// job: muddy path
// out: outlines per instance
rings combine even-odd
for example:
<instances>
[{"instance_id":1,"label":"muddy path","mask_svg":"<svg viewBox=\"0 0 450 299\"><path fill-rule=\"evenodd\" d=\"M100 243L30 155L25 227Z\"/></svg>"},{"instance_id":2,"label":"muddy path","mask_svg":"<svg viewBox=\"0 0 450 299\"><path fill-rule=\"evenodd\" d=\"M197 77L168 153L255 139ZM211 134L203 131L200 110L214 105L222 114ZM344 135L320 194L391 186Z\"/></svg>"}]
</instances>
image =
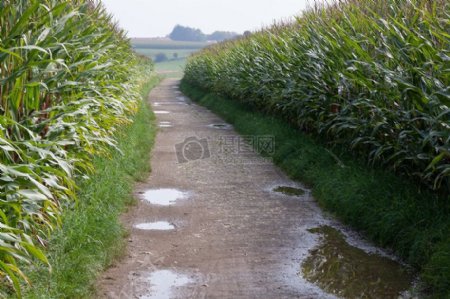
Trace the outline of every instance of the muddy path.
<instances>
[{"instance_id":1,"label":"muddy path","mask_svg":"<svg viewBox=\"0 0 450 299\"><path fill-rule=\"evenodd\" d=\"M239 136L232 127L204 108L192 103L178 91L179 80L167 79L150 93L150 99L160 127L152 157L152 172L147 181L136 186L135 195L140 203L123 216L123 222L130 232L128 250L125 257L103 274L98 284L98 296L104 298L334 298L338 296L351 297L362 293L352 293L353 285L366 288L360 280L372 285L379 284L384 298L395 297L409 281L397 281L397 264L386 258L371 253L386 254L362 240L359 236L324 214L315 203L308 189L292 181L268 160L263 159L250 149L249 143L255 143L266 149L276 145L271 136ZM338 273L331 274L335 284L321 278L319 273L328 273L326 261L332 260L338 257L329 268L335 269L338 263ZM357 250L358 264L355 269L341 262L340 255L352 260L352 250ZM364 271L371 273L381 269L380 277L370 278ZM349 269L350 278L338 276ZM373 260L365 264L365 255ZM375 291L367 297L378 297ZM341 254L339 244L346 247ZM399 289L394 286L404 283ZM314 251L319 258L315 260Z\"/></svg>"}]
</instances>

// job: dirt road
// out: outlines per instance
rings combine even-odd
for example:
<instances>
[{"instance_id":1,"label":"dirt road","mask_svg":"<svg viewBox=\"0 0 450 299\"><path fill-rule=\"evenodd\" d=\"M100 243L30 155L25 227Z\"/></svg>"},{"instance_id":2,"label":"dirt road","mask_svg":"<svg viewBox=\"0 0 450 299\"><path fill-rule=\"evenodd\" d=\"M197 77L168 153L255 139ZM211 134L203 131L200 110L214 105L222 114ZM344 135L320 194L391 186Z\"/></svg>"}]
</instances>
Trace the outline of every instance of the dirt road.
<instances>
[{"instance_id":1,"label":"dirt road","mask_svg":"<svg viewBox=\"0 0 450 299\"><path fill-rule=\"evenodd\" d=\"M106 298L335 298L301 277L301 265L308 255L308 251L319 244L320 236L307 230L323 225L329 225L344 231L347 241L369 251L377 251L353 234L322 213L306 188L292 181L268 160L263 159L251 150L248 144L253 142L266 149L276 145L270 136L239 136L232 128L206 109L192 103L178 91L178 80L167 79L151 92L150 99L161 129L158 134L152 156L152 172L147 181L136 186L135 195L140 203L122 218L130 232L128 252L124 258L106 272L99 282L99 296ZM287 186L305 190L295 195L297 189L288 189L292 195L272 191L280 186Z\"/></svg>"}]
</instances>

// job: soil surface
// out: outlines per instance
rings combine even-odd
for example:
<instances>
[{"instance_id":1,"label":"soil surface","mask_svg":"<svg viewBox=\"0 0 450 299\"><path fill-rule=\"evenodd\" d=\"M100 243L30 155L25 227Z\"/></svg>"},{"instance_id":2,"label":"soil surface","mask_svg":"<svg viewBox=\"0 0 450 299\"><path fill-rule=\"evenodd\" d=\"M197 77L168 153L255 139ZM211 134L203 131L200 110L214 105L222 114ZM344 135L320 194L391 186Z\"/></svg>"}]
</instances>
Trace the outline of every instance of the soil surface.
<instances>
[{"instance_id":1,"label":"soil surface","mask_svg":"<svg viewBox=\"0 0 450 299\"><path fill-rule=\"evenodd\" d=\"M130 232L127 255L103 274L98 283L98 296L104 298L335 298L302 278L301 264L307 258L309 250L318 245L321 237L307 230L324 225L329 225L343 232L349 242L370 251L378 251L320 211L307 188L291 180L270 161L262 158L250 148L249 143L255 143L262 147L276 146L270 136L239 136L231 126L206 109L190 102L178 89L179 80L167 79L150 93L150 100L160 126L151 160L152 172L147 181L137 185L134 194L140 203L123 216L123 223ZM299 188L303 192L286 194L272 191L281 186Z\"/></svg>"}]
</instances>

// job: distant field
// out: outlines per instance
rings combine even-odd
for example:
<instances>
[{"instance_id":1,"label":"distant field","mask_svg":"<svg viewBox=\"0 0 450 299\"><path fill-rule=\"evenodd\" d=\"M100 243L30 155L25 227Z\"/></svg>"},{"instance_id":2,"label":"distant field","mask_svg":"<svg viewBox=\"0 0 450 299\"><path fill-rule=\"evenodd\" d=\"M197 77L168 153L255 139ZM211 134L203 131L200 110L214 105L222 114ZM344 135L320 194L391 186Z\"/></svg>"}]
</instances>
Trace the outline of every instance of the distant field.
<instances>
[{"instance_id":1,"label":"distant field","mask_svg":"<svg viewBox=\"0 0 450 299\"><path fill-rule=\"evenodd\" d=\"M163 39L139 38L132 38L131 42L134 49L137 53L141 54L153 59L159 53L164 53L169 60L164 62L156 63L155 66L157 72L165 77L177 78L181 78L183 75L186 59L193 53L211 44L212 43L198 42L182 42ZM174 56L175 52L177 57Z\"/></svg>"},{"instance_id":2,"label":"distant field","mask_svg":"<svg viewBox=\"0 0 450 299\"><path fill-rule=\"evenodd\" d=\"M168 49L142 48L135 48L135 51L140 54L144 55L153 59L159 53L164 53L170 59L174 58L174 56L175 52L178 56L178 58L185 58L189 56L189 55L194 52L199 50L197 49Z\"/></svg>"},{"instance_id":3,"label":"distant field","mask_svg":"<svg viewBox=\"0 0 450 299\"><path fill-rule=\"evenodd\" d=\"M139 48L162 49L200 49L207 46L213 43L201 42L188 42L174 41L166 39L139 38L131 38L131 42L134 48Z\"/></svg>"},{"instance_id":4,"label":"distant field","mask_svg":"<svg viewBox=\"0 0 450 299\"><path fill-rule=\"evenodd\" d=\"M185 65L186 65L186 59L177 59L179 60L174 60L158 63L155 64L155 68L158 74L165 76L163 77L172 78L179 78L183 77Z\"/></svg>"}]
</instances>

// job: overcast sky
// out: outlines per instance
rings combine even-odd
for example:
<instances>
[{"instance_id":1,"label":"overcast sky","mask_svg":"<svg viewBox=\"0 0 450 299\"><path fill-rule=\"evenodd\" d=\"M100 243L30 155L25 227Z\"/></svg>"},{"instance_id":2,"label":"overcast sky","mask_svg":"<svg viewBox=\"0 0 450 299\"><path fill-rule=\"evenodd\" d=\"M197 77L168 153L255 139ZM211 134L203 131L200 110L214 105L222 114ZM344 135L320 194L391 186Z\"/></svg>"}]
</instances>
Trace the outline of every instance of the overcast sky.
<instances>
[{"instance_id":1,"label":"overcast sky","mask_svg":"<svg viewBox=\"0 0 450 299\"><path fill-rule=\"evenodd\" d=\"M125 0L102 0L108 11L112 13L119 22L122 28L127 31L129 37L152 37L168 35L176 24L198 28L205 33L211 33L216 30L231 31L242 33L246 30L255 30L267 25L272 24L274 20L286 19L300 13L311 1L305 0Z\"/></svg>"}]
</instances>

